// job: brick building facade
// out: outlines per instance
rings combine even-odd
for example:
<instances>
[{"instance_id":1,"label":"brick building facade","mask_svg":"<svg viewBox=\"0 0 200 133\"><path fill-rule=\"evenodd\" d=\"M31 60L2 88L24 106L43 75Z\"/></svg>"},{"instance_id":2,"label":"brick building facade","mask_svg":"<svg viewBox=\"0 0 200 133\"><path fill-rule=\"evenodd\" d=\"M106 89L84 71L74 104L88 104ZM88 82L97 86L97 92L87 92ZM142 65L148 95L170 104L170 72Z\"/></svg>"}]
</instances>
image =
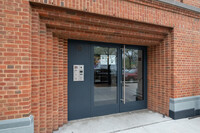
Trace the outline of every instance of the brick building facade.
<instances>
[{"instance_id":1,"label":"brick building facade","mask_svg":"<svg viewBox=\"0 0 200 133\"><path fill-rule=\"evenodd\" d=\"M175 119L181 117L181 112L176 115L177 101L190 99L200 101L200 8L200 0L169 1L163 0L51 0L0 0L0 101L0 120L13 119L34 116L34 132L51 132L61 126L68 121L68 39L101 42L143 46L147 46L147 108L149 109L171 117ZM186 107L186 110L190 110L184 117L190 116L199 113L200 106L196 107ZM194 111L192 114L190 109Z\"/></svg>"}]
</instances>

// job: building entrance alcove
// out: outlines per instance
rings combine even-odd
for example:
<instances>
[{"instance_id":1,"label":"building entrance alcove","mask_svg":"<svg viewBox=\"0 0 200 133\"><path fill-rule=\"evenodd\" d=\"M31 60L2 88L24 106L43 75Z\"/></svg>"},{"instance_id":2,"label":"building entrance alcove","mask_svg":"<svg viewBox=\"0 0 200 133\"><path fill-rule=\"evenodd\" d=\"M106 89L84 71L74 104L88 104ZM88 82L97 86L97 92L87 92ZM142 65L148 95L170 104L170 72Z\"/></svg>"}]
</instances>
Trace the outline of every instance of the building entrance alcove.
<instances>
[{"instance_id":1,"label":"building entrance alcove","mask_svg":"<svg viewBox=\"0 0 200 133\"><path fill-rule=\"evenodd\" d=\"M139 109L147 108L161 113L167 115L169 114L169 100L171 93L164 88L170 88L170 83L166 83L166 79L171 79L171 62L172 28L163 26L140 22L117 18L118 17L108 16L49 5L34 2L30 2L32 9L32 70L32 112L35 122L35 131L42 130L51 132L69 120L120 112L124 112ZM81 85L73 86L73 70L74 65L82 65L72 61L79 61L83 62L85 69L84 77L85 83L85 87ZM79 91L81 97L85 92L86 102L85 99L77 99L72 91L74 88L79 89L87 88L89 92L83 91ZM76 113L73 109L80 111L78 107L86 107L84 114ZM129 63L128 54L134 52L136 56ZM159 103L154 102L158 99L158 94L162 97ZM163 86L156 90L158 82ZM78 41L81 46L75 48ZM77 53L73 49L84 52ZM168 73L164 77L160 78L164 73ZM155 93L155 91L164 92L164 93ZM125 68L123 64L124 60L125 58ZM108 63L106 66L101 63ZM33 93L40 90L40 93ZM76 100L71 103L74 97ZM101 51L108 52L103 54ZM99 62L103 65L99 66ZM37 103L39 99L40 104ZM108 53L112 51L113 53Z\"/></svg>"}]
</instances>

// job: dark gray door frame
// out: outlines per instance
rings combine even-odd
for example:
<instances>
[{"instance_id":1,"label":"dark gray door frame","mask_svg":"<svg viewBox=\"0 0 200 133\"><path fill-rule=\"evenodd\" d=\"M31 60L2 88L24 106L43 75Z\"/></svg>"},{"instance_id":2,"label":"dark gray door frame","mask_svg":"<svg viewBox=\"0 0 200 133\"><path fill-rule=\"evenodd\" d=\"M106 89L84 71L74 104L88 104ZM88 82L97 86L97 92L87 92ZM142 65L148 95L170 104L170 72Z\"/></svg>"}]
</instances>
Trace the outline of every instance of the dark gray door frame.
<instances>
[{"instance_id":1,"label":"dark gray door frame","mask_svg":"<svg viewBox=\"0 0 200 133\"><path fill-rule=\"evenodd\" d=\"M68 78L68 93L69 97L68 101L69 107L68 105L69 120L78 119L88 117L103 115L115 113L123 112L141 109L147 108L147 47L144 46L126 45L127 48L132 48L136 49L144 51L143 52L143 82L144 100L142 101L137 101L131 104L123 105L123 104L120 100L122 93L121 83L122 73L122 57L121 59L122 52L121 48L124 46L121 44L106 43L100 42L83 41L75 40L69 40L68 43L68 50L69 48L68 55ZM117 75L118 73L117 86L117 104L113 105L108 105L96 107L94 105L94 46L103 46L113 48L117 48L117 54L118 58L117 63L118 68ZM88 64L90 69L89 74L91 76L85 77L89 79L87 84L90 90L89 94L90 102L87 104L90 104L88 114L84 115L75 114L78 116L73 115L71 118L72 109L70 112L70 107L73 108L73 107L70 95L73 92L70 92L71 90L70 82L72 82L73 72L69 72L73 70L71 70L69 65L72 65L70 60L73 53L70 52L70 45L73 45L73 43L84 45L89 47L89 53L88 55L90 59L89 60L90 63Z\"/></svg>"}]
</instances>

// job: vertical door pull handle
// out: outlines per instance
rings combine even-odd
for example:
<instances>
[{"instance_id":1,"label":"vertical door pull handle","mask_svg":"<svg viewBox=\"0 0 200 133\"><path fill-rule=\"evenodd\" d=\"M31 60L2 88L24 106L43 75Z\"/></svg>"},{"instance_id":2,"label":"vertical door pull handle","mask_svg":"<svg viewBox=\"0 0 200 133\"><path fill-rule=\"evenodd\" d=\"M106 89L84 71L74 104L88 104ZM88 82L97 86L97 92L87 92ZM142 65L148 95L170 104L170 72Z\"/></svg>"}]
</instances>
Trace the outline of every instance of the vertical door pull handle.
<instances>
[{"instance_id":1,"label":"vertical door pull handle","mask_svg":"<svg viewBox=\"0 0 200 133\"><path fill-rule=\"evenodd\" d=\"M126 64L125 59L125 52L126 48L125 50L125 44L123 50L124 62L123 63L124 71L123 78L124 78L123 82L124 80L123 89L123 102L125 105L126 101L125 100L126 96L125 91L126 93L125 82L125 62Z\"/></svg>"}]
</instances>

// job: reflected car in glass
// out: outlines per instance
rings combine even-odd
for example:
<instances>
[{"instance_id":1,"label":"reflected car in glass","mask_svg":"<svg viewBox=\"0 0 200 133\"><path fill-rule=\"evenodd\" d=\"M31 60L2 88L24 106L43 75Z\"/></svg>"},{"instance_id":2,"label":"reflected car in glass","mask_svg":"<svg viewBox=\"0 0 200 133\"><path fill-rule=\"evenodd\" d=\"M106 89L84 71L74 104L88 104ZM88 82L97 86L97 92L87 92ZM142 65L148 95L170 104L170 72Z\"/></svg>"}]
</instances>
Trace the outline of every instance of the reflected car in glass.
<instances>
[{"instance_id":1,"label":"reflected car in glass","mask_svg":"<svg viewBox=\"0 0 200 133\"><path fill-rule=\"evenodd\" d=\"M125 73L125 80L128 81L132 82L137 80L138 78L138 73L137 69L133 69L127 70L126 68ZM122 75L124 75L124 73L122 70Z\"/></svg>"}]
</instances>

